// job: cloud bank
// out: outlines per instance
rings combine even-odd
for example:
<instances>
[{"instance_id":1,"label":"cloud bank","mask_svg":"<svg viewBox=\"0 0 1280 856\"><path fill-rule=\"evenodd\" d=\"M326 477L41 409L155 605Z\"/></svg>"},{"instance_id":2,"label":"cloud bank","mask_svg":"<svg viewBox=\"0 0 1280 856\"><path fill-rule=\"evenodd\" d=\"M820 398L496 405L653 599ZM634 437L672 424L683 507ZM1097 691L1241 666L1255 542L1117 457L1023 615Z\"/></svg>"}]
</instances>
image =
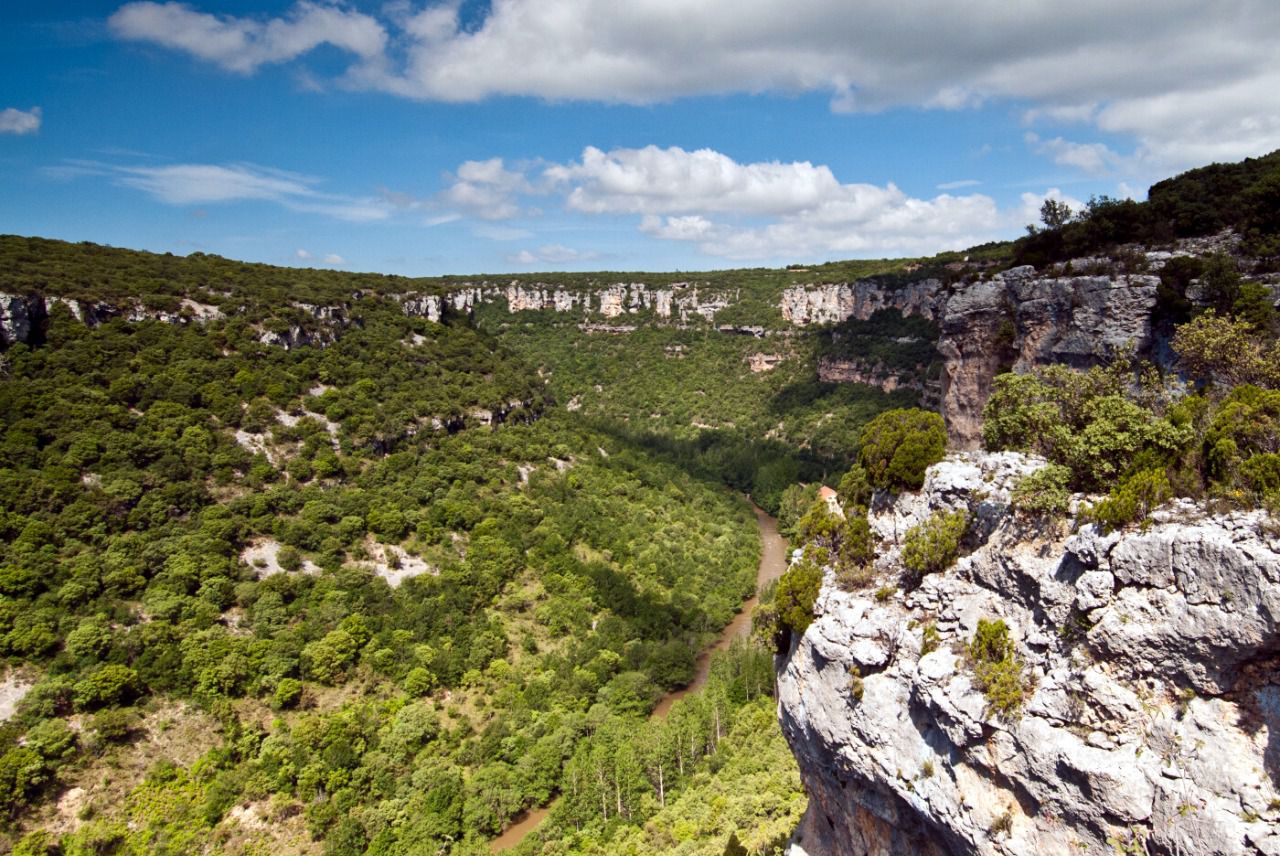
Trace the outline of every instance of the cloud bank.
<instances>
[{"instance_id":1,"label":"cloud bank","mask_svg":"<svg viewBox=\"0 0 1280 856\"><path fill-rule=\"evenodd\" d=\"M962 111L999 99L1027 105L1028 120L1080 121L1102 131L1132 136L1142 158L1167 169L1257 154L1280 146L1280 53L1274 49L1274 34L1280 31L1280 5L1269 0L1075 0L1022 0L1012 15L1007 0L930 4L926 15L900 0L863 0L854 8L839 0L707 0L694 4L657 0L494 0L482 21L463 23L455 1L421 7L405 2L389 3L378 18L341 6L301 2L280 18L204 14L183 3L131 2L108 19L116 37L176 49L235 73L248 74L265 65L292 61L325 44L352 55L340 84L425 100L467 103L499 95L644 104L690 96L743 93L826 93L836 111L874 111L903 106ZM1068 152L1053 155L1087 170L1100 168L1094 155Z\"/></svg>"},{"instance_id":2,"label":"cloud bank","mask_svg":"<svg viewBox=\"0 0 1280 856\"><path fill-rule=\"evenodd\" d=\"M1036 219L1042 197L1028 194L1014 210L1001 210L987 194L941 194L929 199L911 197L893 184L841 183L827 166L801 162L740 163L718 151L650 147L605 151L588 146L574 162L543 164L522 171L497 160L465 163L439 199L446 206L459 197L469 204L483 198L484 205L466 210L466 215L494 221L526 208L528 197L558 200L567 211L587 216L632 216L640 232L655 239L690 243L707 255L738 260L792 258L822 254L917 254L964 247L1000 237ZM509 261L524 264L580 260L565 248L553 245L507 257ZM482 196L471 192L480 175L491 177Z\"/></svg>"}]
</instances>

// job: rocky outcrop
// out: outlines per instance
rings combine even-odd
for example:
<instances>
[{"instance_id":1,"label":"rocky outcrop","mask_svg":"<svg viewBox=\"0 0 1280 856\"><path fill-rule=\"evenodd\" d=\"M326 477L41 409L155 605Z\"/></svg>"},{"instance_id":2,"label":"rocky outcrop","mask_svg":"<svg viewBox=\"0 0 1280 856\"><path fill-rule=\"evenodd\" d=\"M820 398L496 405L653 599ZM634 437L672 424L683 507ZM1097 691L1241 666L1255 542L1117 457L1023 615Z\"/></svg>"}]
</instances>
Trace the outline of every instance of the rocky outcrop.
<instances>
[{"instance_id":1,"label":"rocky outcrop","mask_svg":"<svg viewBox=\"0 0 1280 856\"><path fill-rule=\"evenodd\" d=\"M428 295L417 293L409 293L396 296L396 299L405 315L411 317L421 317L433 322L440 322L442 313L442 298L438 295Z\"/></svg>"},{"instance_id":2,"label":"rocky outcrop","mask_svg":"<svg viewBox=\"0 0 1280 856\"><path fill-rule=\"evenodd\" d=\"M0 347L8 347L18 342L31 343L41 334L47 311L43 298L35 295L24 295L0 293Z\"/></svg>"},{"instance_id":3,"label":"rocky outcrop","mask_svg":"<svg viewBox=\"0 0 1280 856\"><path fill-rule=\"evenodd\" d=\"M153 321L172 324L203 323L225 316L219 307L186 298L180 299L177 309L164 309L149 307L135 300L119 304L74 299L57 296L47 297L38 294L18 295L0 293L0 346L5 348L19 342L35 344L41 341L51 314L64 309L78 322L91 326L98 326L117 318L132 322Z\"/></svg>"},{"instance_id":4,"label":"rocky outcrop","mask_svg":"<svg viewBox=\"0 0 1280 856\"><path fill-rule=\"evenodd\" d=\"M792 286L783 291L779 307L785 321L799 327L837 323L852 318L867 320L878 310L895 309L905 315L918 315L932 320L946 301L947 291L938 279L924 279L889 289L873 278L849 283Z\"/></svg>"},{"instance_id":5,"label":"rocky outcrop","mask_svg":"<svg viewBox=\"0 0 1280 856\"><path fill-rule=\"evenodd\" d=\"M1029 266L1012 269L957 290L947 302L941 318L941 335L938 347L944 359L942 409L954 448L975 449L980 441L981 412L990 393L993 377L1001 370L1027 371L1039 365L1060 364L1082 367L1108 362L1124 349L1154 354L1152 319L1159 279L1153 275L1042 276Z\"/></svg>"},{"instance_id":6,"label":"rocky outcrop","mask_svg":"<svg viewBox=\"0 0 1280 856\"><path fill-rule=\"evenodd\" d=\"M906 530L936 510L964 507L971 513L969 551L948 572L928 576L910 593L843 592L828 573L815 609L816 620L779 660L779 716L811 800L792 852L838 856L930 854L1280 854L1280 532L1280 525L1260 511L1213 515L1189 501L1159 510L1146 528L1103 535L1090 526L1035 524L1008 512L1010 490L1020 477L1044 464L1012 453L955 456L930 469L923 492L879 503L870 520L884 543L873 588L899 582L899 546ZM991 713L965 650L981 618L1005 620L1023 665L1024 700L1020 716L1005 720ZM851 687L851 668L859 675L856 693Z\"/></svg>"},{"instance_id":7,"label":"rocky outcrop","mask_svg":"<svg viewBox=\"0 0 1280 856\"><path fill-rule=\"evenodd\" d=\"M524 283L513 281L506 285L484 282L477 285L468 283L446 292L443 299L456 313L469 314L481 305L503 302L509 312L550 311L616 319L624 315L650 313L658 319L670 319L683 324L699 318L705 321L713 320L718 312L733 304L738 298L738 291L711 289L687 282L678 282L661 288L638 282L609 284L598 287L573 290L543 283Z\"/></svg>"},{"instance_id":8,"label":"rocky outcrop","mask_svg":"<svg viewBox=\"0 0 1280 856\"><path fill-rule=\"evenodd\" d=\"M848 284L792 287L783 292L779 307L785 320L796 326L835 324L854 318L867 321L876 311L890 309L936 321L941 329L937 347L944 361L940 403L954 448L975 449L980 442L981 415L995 375L1004 370L1024 371L1042 364L1060 363L1081 367L1107 362L1124 348L1155 354L1152 319L1159 279L1153 274L1072 276L1060 270L1041 273L1028 266L947 287L932 278L889 289L871 279ZM872 367L827 365L823 370L830 379L897 387L891 378L865 380Z\"/></svg>"}]
</instances>

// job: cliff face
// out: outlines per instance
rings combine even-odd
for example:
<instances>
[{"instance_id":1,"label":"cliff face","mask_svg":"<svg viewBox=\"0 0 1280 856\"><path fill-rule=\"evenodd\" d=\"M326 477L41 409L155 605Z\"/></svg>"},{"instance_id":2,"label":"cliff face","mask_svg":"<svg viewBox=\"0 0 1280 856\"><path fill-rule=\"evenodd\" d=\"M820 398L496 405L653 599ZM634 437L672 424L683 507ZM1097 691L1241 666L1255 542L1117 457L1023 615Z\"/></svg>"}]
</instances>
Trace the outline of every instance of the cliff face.
<instances>
[{"instance_id":1,"label":"cliff face","mask_svg":"<svg viewBox=\"0 0 1280 856\"><path fill-rule=\"evenodd\" d=\"M887 579L898 570L898 544L905 530L938 509L967 508L977 524L971 552L944 574L929 575L915 592L880 598L839 590L829 574L817 603L817 619L779 662L779 716L811 797L792 852L836 856L932 854L1062 854L1128 852L1159 854L1280 854L1280 539L1280 527L1259 512L1213 516L1189 502L1162 510L1147 529L1102 536L1092 528L1041 530L1007 512L1008 492L1020 476L1043 465L1012 453L955 456L931 469L924 490L873 512L872 525L885 542L878 570ZM1027 695L1020 718L1007 722L989 714L965 650L980 618L1005 620L1023 663ZM861 698L850 690L850 667L861 672ZM937 637L925 654L924 628Z\"/></svg>"}]
</instances>

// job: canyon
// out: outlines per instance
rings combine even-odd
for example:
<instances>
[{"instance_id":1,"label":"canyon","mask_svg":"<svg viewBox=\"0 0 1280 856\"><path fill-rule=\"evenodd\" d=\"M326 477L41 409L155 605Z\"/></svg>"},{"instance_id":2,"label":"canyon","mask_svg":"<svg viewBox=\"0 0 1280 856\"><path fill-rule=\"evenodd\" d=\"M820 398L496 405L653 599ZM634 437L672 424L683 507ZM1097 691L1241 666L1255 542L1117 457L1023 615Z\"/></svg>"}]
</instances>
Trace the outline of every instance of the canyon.
<instances>
[{"instance_id":1,"label":"canyon","mask_svg":"<svg viewBox=\"0 0 1280 856\"><path fill-rule=\"evenodd\" d=\"M439 322L451 316L471 317L484 306L509 314L548 313L574 323L585 332L627 335L647 323L763 337L798 337L854 319L864 322L885 311L932 321L938 331L934 344L941 370L936 378L926 377L926 366L903 372L869 360L823 358L816 369L822 382L868 384L887 392L910 387L943 413L953 449L976 449L980 443L981 415L994 375L1005 370L1025 371L1039 365L1062 364L1077 367L1102 364L1127 351L1152 359L1162 370L1172 368L1172 358L1155 316L1162 266L1177 256L1202 256L1231 246L1229 235L1208 240L1186 241L1169 251L1141 251L1135 271L1102 259L1081 259L1041 271L1026 265L990 275L980 270L964 274L949 284L932 277L902 282L875 277L848 283L791 284L769 295L769 309L747 323L717 323L718 315L744 301L744 290L687 282L652 287L641 282L620 282L590 287L572 287L541 282L463 283L435 293L409 291L387 295L406 315ZM114 318L182 324L201 323L226 316L220 307L185 298L176 308L152 309L137 301L120 304L29 294L0 294L0 345L39 341L54 309L61 304L81 323L99 325ZM280 317L254 324L262 343L280 347L325 346L359 320L352 307L377 296L358 292L340 306L295 302L281 308ZM1280 287L1272 276L1263 283L1280 302Z\"/></svg>"}]
</instances>

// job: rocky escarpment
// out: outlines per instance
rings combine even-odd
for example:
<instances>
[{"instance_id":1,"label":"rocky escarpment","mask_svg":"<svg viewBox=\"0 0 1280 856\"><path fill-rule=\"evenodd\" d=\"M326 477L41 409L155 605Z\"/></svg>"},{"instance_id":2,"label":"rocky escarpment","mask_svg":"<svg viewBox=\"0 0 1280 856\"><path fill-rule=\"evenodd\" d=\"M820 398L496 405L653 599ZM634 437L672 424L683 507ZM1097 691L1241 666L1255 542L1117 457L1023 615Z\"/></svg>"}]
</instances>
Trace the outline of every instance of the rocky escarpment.
<instances>
[{"instance_id":1,"label":"rocky escarpment","mask_svg":"<svg viewBox=\"0 0 1280 856\"><path fill-rule=\"evenodd\" d=\"M218 306L187 298L178 300L175 308L157 308L136 300L115 302L82 300L57 296L0 293L0 349L17 343L38 344L43 341L47 326L64 308L74 321L94 327L116 320L138 323L148 321L180 325L205 323L226 318L228 314ZM341 332L357 322L351 318L351 304L324 305L294 302L285 306L279 316L253 325L260 342L289 349L304 346L325 346L333 343ZM417 314L406 307L406 314Z\"/></svg>"},{"instance_id":2,"label":"rocky escarpment","mask_svg":"<svg viewBox=\"0 0 1280 856\"><path fill-rule=\"evenodd\" d=\"M850 318L866 320L879 310L894 309L905 315L916 315L933 319L945 304L949 293L940 280L930 278L913 282L894 288L885 286L874 278L853 282L812 286L794 286L784 290L780 302L780 310L785 321L799 327L839 323Z\"/></svg>"},{"instance_id":3,"label":"rocky escarpment","mask_svg":"<svg viewBox=\"0 0 1280 856\"><path fill-rule=\"evenodd\" d=\"M977 448L981 434L981 412L989 396L993 377L1002 370L1025 371L1038 365L1063 364L1081 367L1108 362L1125 348L1154 355L1153 316L1160 279L1153 274L1078 276L1043 276L1030 266L1014 268L955 291L940 313L941 336L937 347L944 361L942 407L953 446L964 449Z\"/></svg>"},{"instance_id":4,"label":"rocky escarpment","mask_svg":"<svg viewBox=\"0 0 1280 856\"><path fill-rule=\"evenodd\" d=\"M469 316L481 305L504 304L508 312L543 311L597 315L610 320L626 314L651 313L658 318L687 323L696 317L706 321L713 320L717 312L733 304L740 297L736 289L712 289L684 281L659 288L642 283L616 283L590 289L572 289L540 282L528 283L513 281L507 285L485 282L477 284L466 283L451 289L443 295L407 294L396 297L406 313L439 321L446 310Z\"/></svg>"},{"instance_id":5,"label":"rocky escarpment","mask_svg":"<svg viewBox=\"0 0 1280 856\"><path fill-rule=\"evenodd\" d=\"M887 393L902 389L913 389L921 394L920 399L922 407L936 406L940 400L941 386L938 378L930 376L930 365L916 365L910 372L886 365L882 362L854 359L843 359L827 356L819 357L817 365L818 379L824 383L856 383L875 387Z\"/></svg>"},{"instance_id":6,"label":"rocky escarpment","mask_svg":"<svg viewBox=\"0 0 1280 856\"><path fill-rule=\"evenodd\" d=\"M1092 527L1037 525L1010 514L1007 504L1013 483L1042 464L1012 453L956 456L930 470L924 490L884 505L871 515L874 530L884 539L877 586L896 576L904 531L937 510L965 507L971 514L969 553L945 573L930 575L911 593L840 590L829 573L816 606L816 620L779 660L779 715L811 799L792 852L836 856L931 854L1064 854L1121 852L1163 854L1280 854L1280 526L1261 511L1214 515L1189 502L1163 508L1146 527L1103 536ZM965 649L982 617L1005 621L1022 662L1026 695L1020 716L1007 721L991 714ZM855 693L849 676L856 667L860 683Z\"/></svg>"},{"instance_id":7,"label":"rocky escarpment","mask_svg":"<svg viewBox=\"0 0 1280 856\"><path fill-rule=\"evenodd\" d=\"M837 323L852 318L866 320L878 310L889 308L935 321L941 330L937 348L943 363L940 403L954 448L975 449L980 441L981 415L995 375L1010 368L1022 372L1040 364L1063 363L1081 367L1110 361L1125 347L1160 356L1154 346L1153 317L1159 280L1156 273L1077 276L1051 271L1040 273L1028 265L946 288L936 280L926 280L889 292L861 284L787 289L783 297L783 316L797 325ZM860 383L865 375L883 383L874 365L844 365L839 372Z\"/></svg>"}]
</instances>

